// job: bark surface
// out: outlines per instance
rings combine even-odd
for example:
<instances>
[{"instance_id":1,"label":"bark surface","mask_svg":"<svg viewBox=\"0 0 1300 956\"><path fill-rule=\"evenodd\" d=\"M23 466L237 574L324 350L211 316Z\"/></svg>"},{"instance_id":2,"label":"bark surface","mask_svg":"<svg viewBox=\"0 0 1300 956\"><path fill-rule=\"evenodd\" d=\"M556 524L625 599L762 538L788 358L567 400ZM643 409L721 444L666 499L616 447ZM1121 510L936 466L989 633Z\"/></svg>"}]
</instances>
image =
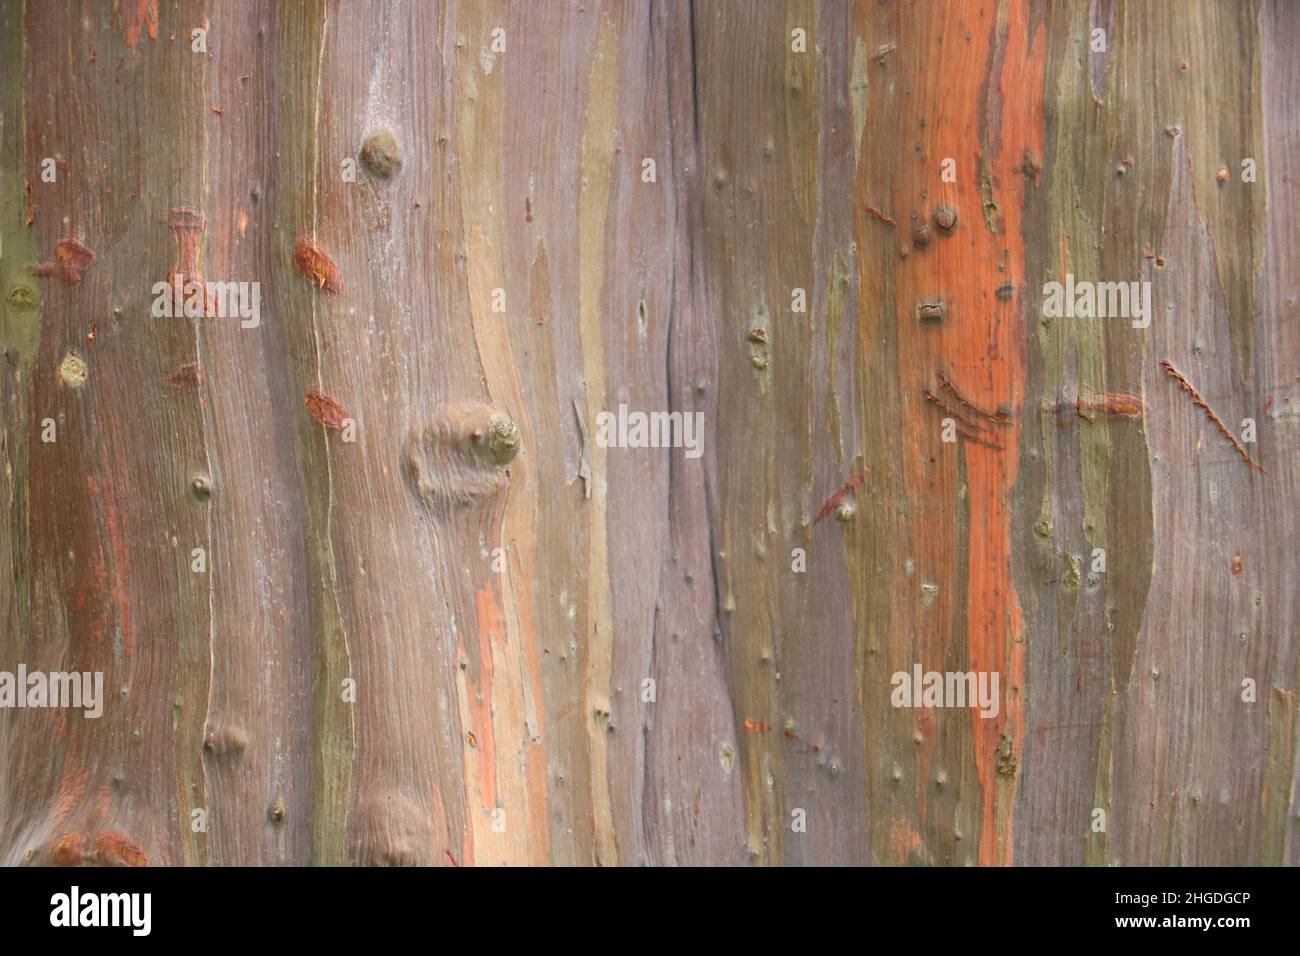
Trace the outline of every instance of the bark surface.
<instances>
[{"instance_id":1,"label":"bark surface","mask_svg":"<svg viewBox=\"0 0 1300 956\"><path fill-rule=\"evenodd\" d=\"M887 2L874 0L377 3L9 0L1 5L0 286L0 668L103 672L104 716L57 709L0 709L0 864L1297 864L1297 770L1300 228L1295 219L1300 157L1300 6L1283 0ZM1042 288L1064 279L1151 283L1151 323L1044 316ZM261 321L151 316L154 285L176 278L259 282ZM922 671L999 673L998 712L893 706L893 674ZM703 450L602 447L596 417L617 409L703 413Z\"/></svg>"}]
</instances>

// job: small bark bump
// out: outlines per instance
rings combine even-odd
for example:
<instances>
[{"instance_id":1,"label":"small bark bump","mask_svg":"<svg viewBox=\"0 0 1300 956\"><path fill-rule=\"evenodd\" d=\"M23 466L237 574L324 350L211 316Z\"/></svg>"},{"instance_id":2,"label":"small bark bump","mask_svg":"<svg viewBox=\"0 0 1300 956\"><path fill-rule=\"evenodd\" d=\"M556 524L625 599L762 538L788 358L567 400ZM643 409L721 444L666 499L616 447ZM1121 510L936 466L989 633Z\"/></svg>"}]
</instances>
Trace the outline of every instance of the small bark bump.
<instances>
[{"instance_id":1,"label":"small bark bump","mask_svg":"<svg viewBox=\"0 0 1300 956\"><path fill-rule=\"evenodd\" d=\"M393 134L385 130L376 132L367 138L363 144L360 155L363 162L373 173L383 178L390 178L402 165L399 147Z\"/></svg>"}]
</instances>

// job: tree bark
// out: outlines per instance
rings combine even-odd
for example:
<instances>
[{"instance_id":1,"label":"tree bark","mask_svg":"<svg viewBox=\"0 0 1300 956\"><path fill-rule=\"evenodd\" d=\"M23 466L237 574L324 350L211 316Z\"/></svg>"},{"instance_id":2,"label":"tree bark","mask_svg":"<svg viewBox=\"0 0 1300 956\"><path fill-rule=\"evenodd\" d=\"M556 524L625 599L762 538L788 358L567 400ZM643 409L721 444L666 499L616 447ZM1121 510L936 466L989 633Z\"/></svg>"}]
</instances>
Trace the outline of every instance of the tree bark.
<instances>
[{"instance_id":1,"label":"tree bark","mask_svg":"<svg viewBox=\"0 0 1300 956\"><path fill-rule=\"evenodd\" d=\"M0 670L103 672L103 716L54 707L0 709L0 864L421 864L1297 864L1297 534L1300 237L1293 217L1300 150L1300 8L1282 0L1121 3L662 0L436 3L8 0L0 6L4 87L0 243ZM1067 279L1151 283L1150 324L1046 314L1045 285ZM189 280L257 283L260 319L153 316L156 283ZM914 670L998 674L997 709L897 707L894 675ZM606 446L599 422L618 409L703 415L702 450Z\"/></svg>"}]
</instances>

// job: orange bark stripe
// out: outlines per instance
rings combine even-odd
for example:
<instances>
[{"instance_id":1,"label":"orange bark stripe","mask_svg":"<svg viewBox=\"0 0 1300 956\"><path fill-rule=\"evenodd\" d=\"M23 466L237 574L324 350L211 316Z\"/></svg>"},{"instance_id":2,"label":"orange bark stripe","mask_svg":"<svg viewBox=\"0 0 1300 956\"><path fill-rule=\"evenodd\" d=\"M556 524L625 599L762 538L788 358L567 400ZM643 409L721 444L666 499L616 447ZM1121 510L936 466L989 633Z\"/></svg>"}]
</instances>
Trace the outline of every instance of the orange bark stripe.
<instances>
[{"instance_id":1,"label":"orange bark stripe","mask_svg":"<svg viewBox=\"0 0 1300 956\"><path fill-rule=\"evenodd\" d=\"M994 5L958 5L958 16L946 9L900 20L899 50L911 49L924 64L903 113L919 108L928 134L923 153L914 153L912 136L900 143L900 169L890 201L898 217L927 223L940 205L957 209L959 226L898 260L896 311L900 358L900 384L908 393L903 421L914 447L905 450L903 467L918 563L933 569L939 580L956 582L968 574L965 614L969 670L1000 673L1001 708L995 718L972 715L974 760L983 795L979 863L1011 864L1011 808L1016 778L998 772L1000 743L1007 736L1016 759L1023 730L1021 695L1024 667L1021 612L1011 577L1011 493L1015 482L1026 365L1021 299L1002 300L996 290L1024 288L1025 254L1021 224L1026 179L1014 171L1026 154L1042 158L1042 91L1047 47L1041 22L1030 36L1030 8L1023 0ZM967 567L958 566L957 458L951 454L928 466L939 440L934 414L919 397L944 369L974 407L1011 410L994 441L969 432L960 444L969 496ZM942 660L947 624L956 624L958 609L943 602L931 624L918 629L918 646L927 666ZM916 303L937 299L946 304L942 322L918 323ZM943 183L939 164L949 156L957 161L957 182ZM920 755L922 766L930 766L929 743ZM923 821L926 796L918 793Z\"/></svg>"}]
</instances>

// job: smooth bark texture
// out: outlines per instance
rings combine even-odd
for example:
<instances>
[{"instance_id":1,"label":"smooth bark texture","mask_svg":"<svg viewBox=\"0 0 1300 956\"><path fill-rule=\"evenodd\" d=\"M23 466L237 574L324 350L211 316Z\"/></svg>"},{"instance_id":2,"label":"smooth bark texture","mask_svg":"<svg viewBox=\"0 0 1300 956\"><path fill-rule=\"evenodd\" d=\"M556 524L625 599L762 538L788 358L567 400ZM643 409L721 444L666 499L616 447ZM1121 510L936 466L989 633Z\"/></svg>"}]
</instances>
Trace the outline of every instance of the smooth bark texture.
<instances>
[{"instance_id":1,"label":"smooth bark texture","mask_svg":"<svg viewBox=\"0 0 1300 956\"><path fill-rule=\"evenodd\" d=\"M9 0L2 5L0 668L104 672L104 716L63 709L0 709L0 864L1297 864L1298 499L1300 6L1283 0L1053 3L872 0L378 3ZM260 320L152 317L153 287L175 275L260 284ZM1043 286L1077 280L1151 283L1151 322L1044 316ZM616 408L704 415L703 451L602 446L596 420ZM895 707L892 675L922 671L998 673L997 711Z\"/></svg>"}]
</instances>

